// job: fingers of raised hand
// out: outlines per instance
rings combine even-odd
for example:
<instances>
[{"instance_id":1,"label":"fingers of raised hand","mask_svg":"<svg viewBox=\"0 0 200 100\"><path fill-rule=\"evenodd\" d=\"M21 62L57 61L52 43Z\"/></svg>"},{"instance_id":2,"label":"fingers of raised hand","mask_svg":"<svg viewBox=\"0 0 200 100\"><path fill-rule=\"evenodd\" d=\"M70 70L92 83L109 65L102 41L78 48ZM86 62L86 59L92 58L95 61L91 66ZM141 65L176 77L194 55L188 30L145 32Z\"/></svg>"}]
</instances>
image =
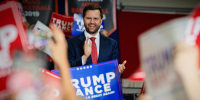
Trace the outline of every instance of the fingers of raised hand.
<instances>
[{"instance_id":1,"label":"fingers of raised hand","mask_svg":"<svg viewBox=\"0 0 200 100\"><path fill-rule=\"evenodd\" d=\"M124 65L128 62L126 60L122 63Z\"/></svg>"},{"instance_id":2,"label":"fingers of raised hand","mask_svg":"<svg viewBox=\"0 0 200 100\"><path fill-rule=\"evenodd\" d=\"M56 40L54 41L61 41L65 40L65 38L64 34L61 29L60 29L53 24L50 24L50 26L53 38Z\"/></svg>"},{"instance_id":3,"label":"fingers of raised hand","mask_svg":"<svg viewBox=\"0 0 200 100\"><path fill-rule=\"evenodd\" d=\"M119 69L119 73L122 73L124 71L125 67L123 64L119 64L118 69Z\"/></svg>"}]
</instances>

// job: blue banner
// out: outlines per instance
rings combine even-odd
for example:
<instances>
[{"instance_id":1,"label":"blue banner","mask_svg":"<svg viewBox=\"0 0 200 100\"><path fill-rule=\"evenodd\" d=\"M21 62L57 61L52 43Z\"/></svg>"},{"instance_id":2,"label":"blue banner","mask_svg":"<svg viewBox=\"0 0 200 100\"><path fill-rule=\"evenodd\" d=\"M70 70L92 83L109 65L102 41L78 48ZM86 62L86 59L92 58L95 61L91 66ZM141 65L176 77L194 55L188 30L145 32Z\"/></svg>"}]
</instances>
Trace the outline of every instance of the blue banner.
<instances>
[{"instance_id":1,"label":"blue banner","mask_svg":"<svg viewBox=\"0 0 200 100\"><path fill-rule=\"evenodd\" d=\"M117 60L114 60L106 62L96 64L83 66L75 67L71 68L72 79L72 83L74 87L76 90L76 95L84 97L88 100L123 100L120 77L118 70L118 65ZM53 70L51 71L59 75L59 71L57 70Z\"/></svg>"}]
</instances>

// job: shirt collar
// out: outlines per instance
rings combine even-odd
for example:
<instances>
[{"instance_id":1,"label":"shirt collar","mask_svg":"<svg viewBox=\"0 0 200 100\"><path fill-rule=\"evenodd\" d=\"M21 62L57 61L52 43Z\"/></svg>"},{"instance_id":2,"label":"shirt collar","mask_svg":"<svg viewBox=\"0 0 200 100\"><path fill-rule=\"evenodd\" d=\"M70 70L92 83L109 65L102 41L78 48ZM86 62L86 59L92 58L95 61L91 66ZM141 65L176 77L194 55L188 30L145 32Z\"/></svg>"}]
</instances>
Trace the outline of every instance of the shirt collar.
<instances>
[{"instance_id":1,"label":"shirt collar","mask_svg":"<svg viewBox=\"0 0 200 100\"><path fill-rule=\"evenodd\" d=\"M100 35L99 36L99 32L94 36L90 34L85 30L84 33L85 37L90 37L88 38L95 37L97 39L99 39Z\"/></svg>"}]
</instances>

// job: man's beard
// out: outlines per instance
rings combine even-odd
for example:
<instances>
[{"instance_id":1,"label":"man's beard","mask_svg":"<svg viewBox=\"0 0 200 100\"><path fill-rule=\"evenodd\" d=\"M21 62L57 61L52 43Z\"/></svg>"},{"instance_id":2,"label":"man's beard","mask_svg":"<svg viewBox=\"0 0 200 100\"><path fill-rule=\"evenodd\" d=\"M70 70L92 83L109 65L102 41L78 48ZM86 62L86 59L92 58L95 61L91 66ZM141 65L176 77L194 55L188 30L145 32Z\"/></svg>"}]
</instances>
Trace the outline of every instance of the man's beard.
<instances>
[{"instance_id":1,"label":"man's beard","mask_svg":"<svg viewBox=\"0 0 200 100\"><path fill-rule=\"evenodd\" d=\"M90 31L88 27L87 28L85 24L85 29L89 34L93 34L97 33L100 27L99 25L93 32Z\"/></svg>"}]
</instances>

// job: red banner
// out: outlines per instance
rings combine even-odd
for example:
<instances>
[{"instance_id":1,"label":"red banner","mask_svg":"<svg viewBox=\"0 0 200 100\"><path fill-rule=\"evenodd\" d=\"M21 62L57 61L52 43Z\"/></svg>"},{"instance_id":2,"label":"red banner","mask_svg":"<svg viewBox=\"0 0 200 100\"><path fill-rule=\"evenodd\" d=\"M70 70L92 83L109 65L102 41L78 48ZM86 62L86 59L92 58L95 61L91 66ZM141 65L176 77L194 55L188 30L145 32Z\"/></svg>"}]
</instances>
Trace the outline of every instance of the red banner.
<instances>
[{"instance_id":1,"label":"red banner","mask_svg":"<svg viewBox=\"0 0 200 100\"><path fill-rule=\"evenodd\" d=\"M13 1L9 2L6 2L1 4L0 7L0 28L0 83L3 84L4 84L5 80L5 76L6 76L10 73L13 62L12 59L13 58L12 54L13 54L15 50L21 50L23 51L27 49L27 47L26 49L28 43L27 38L27 36L23 22L23 17L20 11L20 8L18 3ZM1 91L7 87L1 87L0 89L0 93L1 95Z\"/></svg>"},{"instance_id":2,"label":"red banner","mask_svg":"<svg viewBox=\"0 0 200 100\"><path fill-rule=\"evenodd\" d=\"M66 37L71 37L72 35L73 20L73 17L67 17L65 16L54 12L53 14L52 12L51 23L53 23L54 24L61 29L62 29L65 34Z\"/></svg>"},{"instance_id":3,"label":"red banner","mask_svg":"<svg viewBox=\"0 0 200 100\"><path fill-rule=\"evenodd\" d=\"M49 90L44 92L48 92L47 96L48 95L50 95L49 98L50 96L54 98L53 100L61 100L60 85L60 76L57 75L53 73L48 70L44 69L42 69L42 78L44 86L42 87L46 90ZM54 94L49 94L52 93Z\"/></svg>"}]
</instances>

